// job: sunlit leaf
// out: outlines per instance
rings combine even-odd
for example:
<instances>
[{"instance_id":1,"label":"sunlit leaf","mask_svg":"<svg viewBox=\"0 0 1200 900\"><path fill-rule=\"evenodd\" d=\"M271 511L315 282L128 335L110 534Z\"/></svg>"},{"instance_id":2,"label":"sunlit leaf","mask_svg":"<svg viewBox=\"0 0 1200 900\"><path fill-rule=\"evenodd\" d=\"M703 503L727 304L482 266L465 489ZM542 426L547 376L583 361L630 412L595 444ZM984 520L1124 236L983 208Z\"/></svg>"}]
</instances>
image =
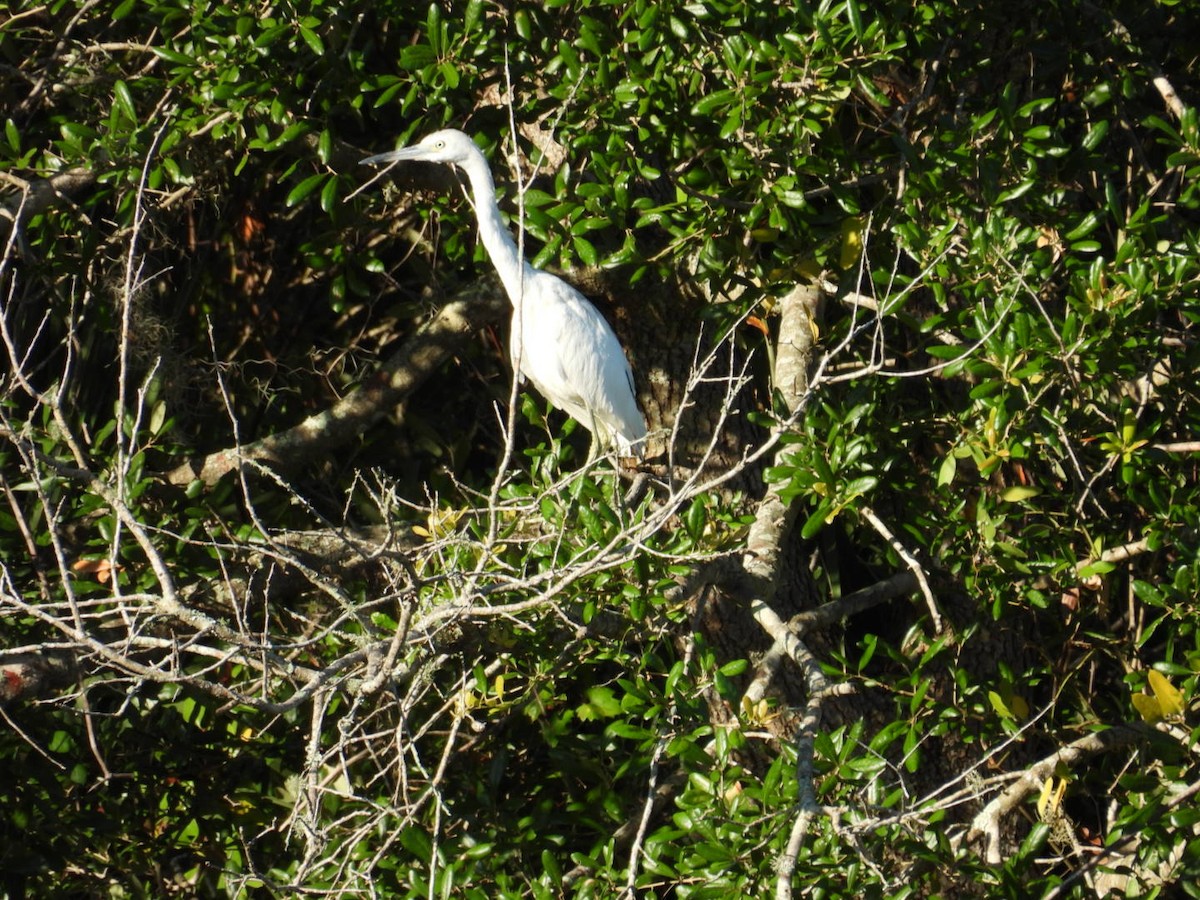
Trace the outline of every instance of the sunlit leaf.
<instances>
[{"instance_id":1,"label":"sunlit leaf","mask_svg":"<svg viewBox=\"0 0 1200 900\"><path fill-rule=\"evenodd\" d=\"M1184 699L1181 691L1172 684L1167 677L1155 669L1149 669L1148 674L1148 680L1162 717L1170 717L1182 714L1185 708Z\"/></svg>"},{"instance_id":2,"label":"sunlit leaf","mask_svg":"<svg viewBox=\"0 0 1200 900\"><path fill-rule=\"evenodd\" d=\"M1041 489L1031 486L1014 485L1004 490L1001 494L1001 499L1007 502L1018 502L1034 498L1041 494Z\"/></svg>"},{"instance_id":3,"label":"sunlit leaf","mask_svg":"<svg viewBox=\"0 0 1200 900\"><path fill-rule=\"evenodd\" d=\"M845 270L857 266L863 250L863 233L864 223L862 219L856 218L851 218L843 221L841 231L842 238L839 259L839 267Z\"/></svg>"},{"instance_id":4,"label":"sunlit leaf","mask_svg":"<svg viewBox=\"0 0 1200 900\"><path fill-rule=\"evenodd\" d=\"M1131 698L1134 705L1139 714L1144 721L1149 724L1153 724L1163 718L1162 710L1158 701L1155 697L1141 693L1134 693Z\"/></svg>"},{"instance_id":5,"label":"sunlit leaf","mask_svg":"<svg viewBox=\"0 0 1200 900\"><path fill-rule=\"evenodd\" d=\"M1037 804L1038 816L1044 821L1050 821L1056 817L1060 809L1067 782L1066 778L1058 780L1056 789L1055 786L1056 778L1050 777L1044 781Z\"/></svg>"}]
</instances>

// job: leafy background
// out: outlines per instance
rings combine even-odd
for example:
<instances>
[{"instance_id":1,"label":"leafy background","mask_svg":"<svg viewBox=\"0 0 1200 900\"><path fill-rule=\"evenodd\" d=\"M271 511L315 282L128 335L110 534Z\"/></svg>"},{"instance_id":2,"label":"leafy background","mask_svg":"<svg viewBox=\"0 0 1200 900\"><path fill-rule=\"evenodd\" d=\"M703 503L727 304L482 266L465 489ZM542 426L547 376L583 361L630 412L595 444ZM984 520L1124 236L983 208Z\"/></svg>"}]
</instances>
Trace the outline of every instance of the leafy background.
<instances>
[{"instance_id":1,"label":"leafy background","mask_svg":"<svg viewBox=\"0 0 1200 900\"><path fill-rule=\"evenodd\" d=\"M26 696L12 674L0 740L0 866L8 896L341 896L755 896L783 890L826 896L1195 894L1196 687L1198 250L1197 17L1191 4L634 2L521 4L69 2L17 5L0 24L5 345L1 629L9 662L33 653L48 685ZM531 259L598 282L648 398L661 358L720 335L753 379L733 427L746 447L762 446L780 409L768 378L782 297L799 282L825 289L812 388L764 467L744 467L745 482L622 503L612 477L576 477L584 438L534 396L520 402L514 466L496 481L508 384L499 317L466 334L429 381L334 452L300 448L276 476L257 468L174 486L165 475L185 461L285 431L359 387L489 269L454 180L419 170L374 184L358 160L447 125L470 131L489 155ZM940 631L920 591L826 629L811 642L827 679L847 689L807 739L793 716L812 696L779 688L763 706L741 703L762 648L721 646L685 588L714 560L740 551L767 485L798 518L785 540L820 601L836 601L920 562L947 626ZM393 684L368 692L373 655L417 613L450 608L467 585L510 614L431 615L398 656ZM1026 771L1036 783L1004 816L999 860L970 825ZM382 549L368 565L340 546L298 545L314 532L367 535ZM790 878L776 882L798 815L812 814ZM191 617L163 606L165 567ZM254 668L246 646L279 658ZM1065 783L1060 805L1036 797Z\"/></svg>"}]
</instances>

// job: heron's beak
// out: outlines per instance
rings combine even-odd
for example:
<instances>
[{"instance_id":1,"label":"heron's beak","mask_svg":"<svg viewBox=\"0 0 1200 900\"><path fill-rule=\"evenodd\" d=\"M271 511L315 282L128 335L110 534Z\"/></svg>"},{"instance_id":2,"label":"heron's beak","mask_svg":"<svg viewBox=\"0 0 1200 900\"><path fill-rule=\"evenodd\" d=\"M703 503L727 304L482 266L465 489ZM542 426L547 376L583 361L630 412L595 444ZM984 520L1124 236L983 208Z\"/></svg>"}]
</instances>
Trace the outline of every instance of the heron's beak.
<instances>
[{"instance_id":1,"label":"heron's beak","mask_svg":"<svg viewBox=\"0 0 1200 900\"><path fill-rule=\"evenodd\" d=\"M379 154L366 158L360 161L360 165L371 165L385 163L389 164L400 161L419 157L421 153L421 148L417 146L411 146Z\"/></svg>"}]
</instances>

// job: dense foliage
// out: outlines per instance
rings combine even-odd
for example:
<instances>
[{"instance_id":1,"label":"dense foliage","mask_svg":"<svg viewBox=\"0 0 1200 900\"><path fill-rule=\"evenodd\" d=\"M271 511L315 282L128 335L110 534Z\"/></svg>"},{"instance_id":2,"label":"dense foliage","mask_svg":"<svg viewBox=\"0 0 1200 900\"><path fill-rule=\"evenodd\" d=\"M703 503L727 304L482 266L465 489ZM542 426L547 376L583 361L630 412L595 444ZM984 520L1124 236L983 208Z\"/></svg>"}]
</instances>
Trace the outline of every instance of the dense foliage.
<instances>
[{"instance_id":1,"label":"dense foliage","mask_svg":"<svg viewBox=\"0 0 1200 900\"><path fill-rule=\"evenodd\" d=\"M1198 894L1200 741L1193 704L1200 665L1200 406L1193 374L1200 365L1200 16L1190 3L815 3L556 0L542 5L324 0L270 4L58 0L17 6L0 24L0 218L4 367L0 405L0 875L6 896L868 896ZM583 463L587 435L528 393L506 415L511 379L471 208L451 179L420 169L377 179L357 161L447 125L471 132L490 157L529 258L597 286L628 348L658 441L641 483ZM798 284L824 290L807 386L794 398L775 364L799 340L785 300ZM650 396L667 380L741 444L728 456L671 431L686 404L665 409ZM338 434L336 412L400 373L407 387ZM764 535L781 558L778 589L752 580ZM803 645L781 664L764 597ZM907 594L836 604L905 572ZM476 317L446 340L439 323L461 305ZM748 609L766 633L739 644ZM798 596L838 612L819 622ZM760 516L775 497L789 516Z\"/></svg>"}]
</instances>

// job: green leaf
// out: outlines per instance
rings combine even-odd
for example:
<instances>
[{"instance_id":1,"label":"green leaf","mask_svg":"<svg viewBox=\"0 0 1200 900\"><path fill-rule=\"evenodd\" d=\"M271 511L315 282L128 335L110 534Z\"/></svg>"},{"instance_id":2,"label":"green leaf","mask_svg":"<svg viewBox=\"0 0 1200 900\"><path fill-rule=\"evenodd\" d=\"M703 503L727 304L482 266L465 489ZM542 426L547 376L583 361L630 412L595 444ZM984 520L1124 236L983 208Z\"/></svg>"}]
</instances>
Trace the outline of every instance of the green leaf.
<instances>
[{"instance_id":1,"label":"green leaf","mask_svg":"<svg viewBox=\"0 0 1200 900\"><path fill-rule=\"evenodd\" d=\"M816 536L826 524L826 518L833 507L833 503L826 498L818 507L806 520L801 530L802 536L806 539L810 539Z\"/></svg>"},{"instance_id":2,"label":"green leaf","mask_svg":"<svg viewBox=\"0 0 1200 900\"><path fill-rule=\"evenodd\" d=\"M321 192L320 205L323 212L331 214L337 205L337 201L339 189L339 179L335 176L330 176Z\"/></svg>"},{"instance_id":3,"label":"green leaf","mask_svg":"<svg viewBox=\"0 0 1200 900\"><path fill-rule=\"evenodd\" d=\"M469 33L475 29L481 19L484 7L483 0L469 0L464 13L463 26L464 33Z\"/></svg>"},{"instance_id":4,"label":"green leaf","mask_svg":"<svg viewBox=\"0 0 1200 900\"><path fill-rule=\"evenodd\" d=\"M582 262L590 266L594 266L598 264L599 258L598 254L593 244L589 241L581 236L576 235L572 237L572 243L576 253Z\"/></svg>"},{"instance_id":5,"label":"green leaf","mask_svg":"<svg viewBox=\"0 0 1200 900\"><path fill-rule=\"evenodd\" d=\"M296 206L314 192L320 184L330 177L327 173L317 173L306 178L290 191L285 201L288 208Z\"/></svg>"},{"instance_id":6,"label":"green leaf","mask_svg":"<svg viewBox=\"0 0 1200 900\"><path fill-rule=\"evenodd\" d=\"M578 509L579 519L589 537L593 540L599 542L604 541L607 533L607 524L604 519L588 506L582 504Z\"/></svg>"},{"instance_id":7,"label":"green leaf","mask_svg":"<svg viewBox=\"0 0 1200 900\"><path fill-rule=\"evenodd\" d=\"M721 674L727 677L735 677L744 673L749 667L748 661L744 659L736 659L721 666L719 670Z\"/></svg>"},{"instance_id":8,"label":"green leaf","mask_svg":"<svg viewBox=\"0 0 1200 900\"><path fill-rule=\"evenodd\" d=\"M513 23L516 31L521 40L528 42L532 41L533 35L533 24L528 10L522 8L517 10L513 17Z\"/></svg>"},{"instance_id":9,"label":"green leaf","mask_svg":"<svg viewBox=\"0 0 1200 900\"><path fill-rule=\"evenodd\" d=\"M1064 239L1068 242L1074 242L1086 236L1099 227L1103 220L1103 213L1094 211L1087 214L1074 229L1064 235Z\"/></svg>"},{"instance_id":10,"label":"green leaf","mask_svg":"<svg viewBox=\"0 0 1200 900\"><path fill-rule=\"evenodd\" d=\"M999 205L1018 199L1025 195L1037 185L1037 181L1031 177L1022 181L1014 187L1001 192L997 197L995 202Z\"/></svg>"},{"instance_id":11,"label":"green leaf","mask_svg":"<svg viewBox=\"0 0 1200 900\"><path fill-rule=\"evenodd\" d=\"M605 732L615 737L642 742L654 738L654 733L646 729L618 719L607 726Z\"/></svg>"},{"instance_id":12,"label":"green leaf","mask_svg":"<svg viewBox=\"0 0 1200 900\"><path fill-rule=\"evenodd\" d=\"M707 523L707 510L703 498L697 497L691 503L685 515L684 524L691 539L699 541L702 537Z\"/></svg>"},{"instance_id":13,"label":"green leaf","mask_svg":"<svg viewBox=\"0 0 1200 900\"><path fill-rule=\"evenodd\" d=\"M406 47L400 52L399 64L402 69L411 71L420 70L437 62L437 57L432 48L424 44L419 44Z\"/></svg>"},{"instance_id":14,"label":"green leaf","mask_svg":"<svg viewBox=\"0 0 1200 900\"><path fill-rule=\"evenodd\" d=\"M314 54L318 56L325 56L325 48L322 40L318 34L310 28L304 26L300 26L299 30L301 37L305 43Z\"/></svg>"},{"instance_id":15,"label":"green leaf","mask_svg":"<svg viewBox=\"0 0 1200 900\"><path fill-rule=\"evenodd\" d=\"M606 686L591 686L587 692L588 702L579 708L579 717L586 720L584 710L588 710L588 718L613 718L621 714L622 710L620 701L616 697L612 689Z\"/></svg>"},{"instance_id":16,"label":"green leaf","mask_svg":"<svg viewBox=\"0 0 1200 900\"><path fill-rule=\"evenodd\" d=\"M995 691L989 690L987 694L989 702L998 715L1005 719L1014 719L1014 716L999 694Z\"/></svg>"},{"instance_id":17,"label":"green leaf","mask_svg":"<svg viewBox=\"0 0 1200 900\"><path fill-rule=\"evenodd\" d=\"M561 889L562 883L562 873L556 857L550 850L543 850L541 858L542 868L549 878L554 886Z\"/></svg>"},{"instance_id":18,"label":"green leaf","mask_svg":"<svg viewBox=\"0 0 1200 900\"><path fill-rule=\"evenodd\" d=\"M1110 124L1108 120L1101 120L1093 125L1084 137L1082 143L1083 148L1088 152L1092 152L1096 150L1104 140L1110 128Z\"/></svg>"},{"instance_id":19,"label":"green leaf","mask_svg":"<svg viewBox=\"0 0 1200 900\"><path fill-rule=\"evenodd\" d=\"M943 460L939 468L936 483L938 487L943 487L952 483L956 474L957 464L957 459L953 453L949 453Z\"/></svg>"},{"instance_id":20,"label":"green leaf","mask_svg":"<svg viewBox=\"0 0 1200 900\"><path fill-rule=\"evenodd\" d=\"M129 88L125 81L119 79L114 82L114 97L117 107L125 118L130 122L136 124L138 120L135 103Z\"/></svg>"},{"instance_id":21,"label":"green leaf","mask_svg":"<svg viewBox=\"0 0 1200 900\"><path fill-rule=\"evenodd\" d=\"M692 115L709 116L716 111L736 101L738 96L737 91L733 89L724 89L712 93L703 98L692 107Z\"/></svg>"},{"instance_id":22,"label":"green leaf","mask_svg":"<svg viewBox=\"0 0 1200 900\"><path fill-rule=\"evenodd\" d=\"M1097 560L1079 568L1077 573L1080 579L1088 579L1095 576L1108 574L1115 570L1116 567L1114 563L1101 560Z\"/></svg>"},{"instance_id":23,"label":"green leaf","mask_svg":"<svg viewBox=\"0 0 1200 900\"><path fill-rule=\"evenodd\" d=\"M161 400L154 404L149 421L149 427L151 434L158 436L162 431L166 418L167 407L165 401Z\"/></svg>"},{"instance_id":24,"label":"green leaf","mask_svg":"<svg viewBox=\"0 0 1200 900\"><path fill-rule=\"evenodd\" d=\"M438 70L446 87L452 90L458 88L460 81L460 76L458 68L451 62L446 61L439 64Z\"/></svg>"},{"instance_id":25,"label":"green leaf","mask_svg":"<svg viewBox=\"0 0 1200 900\"><path fill-rule=\"evenodd\" d=\"M853 32L856 38L861 41L864 34L861 10L857 0L847 0L846 7L849 21Z\"/></svg>"},{"instance_id":26,"label":"green leaf","mask_svg":"<svg viewBox=\"0 0 1200 900\"><path fill-rule=\"evenodd\" d=\"M407 850L424 863L428 863L432 857L433 845L429 835L423 828L414 825L401 829L399 835L399 842Z\"/></svg>"}]
</instances>

